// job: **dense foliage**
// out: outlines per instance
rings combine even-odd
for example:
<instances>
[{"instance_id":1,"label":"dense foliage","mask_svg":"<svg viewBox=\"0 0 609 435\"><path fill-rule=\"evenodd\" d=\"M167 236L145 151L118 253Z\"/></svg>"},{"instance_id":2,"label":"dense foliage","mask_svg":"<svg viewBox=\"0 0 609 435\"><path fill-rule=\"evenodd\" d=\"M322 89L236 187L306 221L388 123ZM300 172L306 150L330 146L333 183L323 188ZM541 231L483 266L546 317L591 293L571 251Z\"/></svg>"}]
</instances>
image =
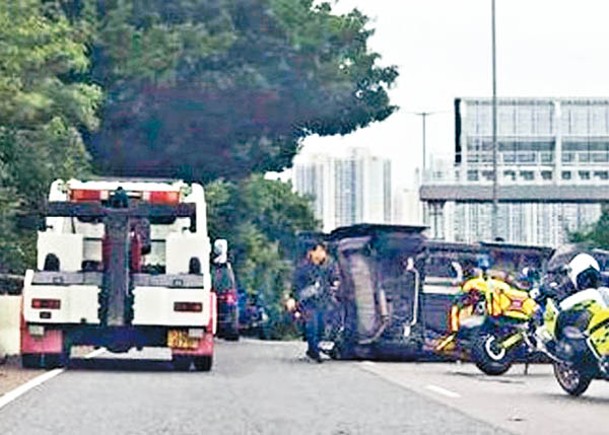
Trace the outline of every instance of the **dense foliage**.
<instances>
[{"instance_id":1,"label":"dense foliage","mask_svg":"<svg viewBox=\"0 0 609 435\"><path fill-rule=\"evenodd\" d=\"M71 0L63 2L65 10L79 27L89 32L93 47L91 78L107 91L100 131L91 137L90 149L100 170L128 175L167 176L208 181L218 178L241 179L255 172L276 171L290 166L302 138L310 134L344 134L390 115L395 108L390 105L386 89L397 77L395 68L377 66L378 55L368 50L367 41L372 32L367 27L367 18L357 11L341 16L333 15L329 4L314 6L311 0L132 0Z\"/></svg>"},{"instance_id":2,"label":"dense foliage","mask_svg":"<svg viewBox=\"0 0 609 435\"><path fill-rule=\"evenodd\" d=\"M319 226L312 213L308 200L292 193L290 185L279 181L266 180L257 174L247 179L237 182L216 181L207 186L207 198L209 205L210 233L213 238L224 238L228 240L231 257L241 291L259 294L261 300L265 302L272 324L272 333L281 333L283 315L282 298L291 286L293 260L292 255L296 249L296 232L316 230Z\"/></svg>"},{"instance_id":3,"label":"dense foliage","mask_svg":"<svg viewBox=\"0 0 609 435\"><path fill-rule=\"evenodd\" d=\"M290 185L264 179L261 174L290 167L304 137L313 134L345 134L389 116L394 110L386 93L397 77L396 68L379 66L379 55L370 51L367 44L372 31L367 18L357 11L335 16L329 4L303 0L5 0L0 2L0 271L19 274L34 264L36 217L53 179L76 177L91 174L180 178L207 183L212 237L228 238L241 287L249 292L259 292L275 320L280 317L279 298L290 285L291 263L297 231L318 229L307 199L293 193Z\"/></svg>"},{"instance_id":4,"label":"dense foliage","mask_svg":"<svg viewBox=\"0 0 609 435\"><path fill-rule=\"evenodd\" d=\"M599 220L588 228L582 230L571 234L571 241L577 243L589 246L593 248L609 249L609 209L605 208L603 211Z\"/></svg>"},{"instance_id":5,"label":"dense foliage","mask_svg":"<svg viewBox=\"0 0 609 435\"><path fill-rule=\"evenodd\" d=\"M73 175L87 171L89 159L80 133L93 130L98 124L96 109L100 101L101 92L99 87L73 78L85 71L89 65L85 44L79 41L78 34L61 12L49 6L43 8L38 0L0 1L0 271L21 270L27 262L31 263L34 254L32 241L35 233L27 224L27 217L37 208L55 177Z\"/></svg>"}]
</instances>

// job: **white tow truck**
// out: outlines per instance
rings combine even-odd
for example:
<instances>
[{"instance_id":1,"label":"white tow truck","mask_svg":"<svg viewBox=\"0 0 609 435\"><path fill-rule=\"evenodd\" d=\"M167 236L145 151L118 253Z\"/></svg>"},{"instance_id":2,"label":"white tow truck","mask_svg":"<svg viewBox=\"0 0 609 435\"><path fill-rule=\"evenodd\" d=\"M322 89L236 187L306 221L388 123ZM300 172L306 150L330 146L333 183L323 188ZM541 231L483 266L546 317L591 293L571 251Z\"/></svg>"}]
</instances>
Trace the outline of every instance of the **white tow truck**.
<instances>
[{"instance_id":1,"label":"white tow truck","mask_svg":"<svg viewBox=\"0 0 609 435\"><path fill-rule=\"evenodd\" d=\"M190 369L192 362L197 370L208 371L212 368L216 319L216 299L211 287L209 259L211 246L207 230L205 194L202 185L173 181L129 180L57 180L52 183L45 213L46 228L38 233L37 250L37 269L26 271L23 291L21 347L23 367L54 367L68 364L72 346L85 345L105 348L111 352L126 352L133 348L154 347L170 347L174 368L184 370Z\"/></svg>"}]
</instances>

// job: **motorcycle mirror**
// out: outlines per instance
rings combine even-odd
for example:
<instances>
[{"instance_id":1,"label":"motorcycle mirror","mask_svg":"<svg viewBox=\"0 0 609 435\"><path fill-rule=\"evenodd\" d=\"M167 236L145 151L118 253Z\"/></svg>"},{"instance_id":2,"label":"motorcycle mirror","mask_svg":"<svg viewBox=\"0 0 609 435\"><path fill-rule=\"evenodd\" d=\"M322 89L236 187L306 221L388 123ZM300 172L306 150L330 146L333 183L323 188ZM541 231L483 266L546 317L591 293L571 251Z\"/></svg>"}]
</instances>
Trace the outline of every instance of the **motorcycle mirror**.
<instances>
[{"instance_id":1,"label":"motorcycle mirror","mask_svg":"<svg viewBox=\"0 0 609 435\"><path fill-rule=\"evenodd\" d=\"M491 260L489 256L487 255L481 255L477 257L477 259L478 267L484 271L488 270L490 268L491 264Z\"/></svg>"}]
</instances>

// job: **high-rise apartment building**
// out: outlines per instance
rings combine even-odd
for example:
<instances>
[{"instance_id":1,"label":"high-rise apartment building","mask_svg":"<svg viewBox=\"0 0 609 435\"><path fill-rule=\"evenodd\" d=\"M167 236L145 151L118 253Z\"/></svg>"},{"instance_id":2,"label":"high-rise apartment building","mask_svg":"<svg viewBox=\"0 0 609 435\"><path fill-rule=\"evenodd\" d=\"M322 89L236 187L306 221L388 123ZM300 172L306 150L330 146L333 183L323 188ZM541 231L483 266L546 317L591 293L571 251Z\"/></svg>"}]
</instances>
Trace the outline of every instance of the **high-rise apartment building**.
<instances>
[{"instance_id":1,"label":"high-rise apartment building","mask_svg":"<svg viewBox=\"0 0 609 435\"><path fill-rule=\"evenodd\" d=\"M609 200L609 99L501 98L498 102L497 118L498 168L498 236L508 241L533 244L557 245L566 241L569 233L597 220L601 212L601 205ZM450 170L439 170L433 166L426 175L420 193L425 205L425 219L431 227L431 235L445 240L470 242L491 239L493 160L492 118L492 99L456 99L455 104L455 150Z\"/></svg>"},{"instance_id":2,"label":"high-rise apartment building","mask_svg":"<svg viewBox=\"0 0 609 435\"><path fill-rule=\"evenodd\" d=\"M391 164L390 160L376 156L364 148L351 148L343 155L339 156L327 154L303 154L296 157L292 171L292 181L296 192L313 196L315 216L323 221L323 231L330 231L337 227L360 223L390 223L392 218L392 210Z\"/></svg>"},{"instance_id":3,"label":"high-rise apartment building","mask_svg":"<svg viewBox=\"0 0 609 435\"><path fill-rule=\"evenodd\" d=\"M397 187L394 191L392 207L393 216L392 223L403 225L414 225L419 226L423 223L422 216L422 207L419 198L418 188Z\"/></svg>"}]
</instances>

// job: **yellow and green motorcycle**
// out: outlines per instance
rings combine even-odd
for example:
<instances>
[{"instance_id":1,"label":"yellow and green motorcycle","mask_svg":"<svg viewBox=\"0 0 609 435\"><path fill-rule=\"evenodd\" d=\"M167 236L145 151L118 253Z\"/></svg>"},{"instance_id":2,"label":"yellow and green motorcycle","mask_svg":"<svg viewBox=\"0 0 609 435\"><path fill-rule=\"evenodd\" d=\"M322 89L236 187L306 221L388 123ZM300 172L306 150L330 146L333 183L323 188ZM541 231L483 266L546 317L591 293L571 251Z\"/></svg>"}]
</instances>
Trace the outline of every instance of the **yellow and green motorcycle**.
<instances>
[{"instance_id":1,"label":"yellow and green motorcycle","mask_svg":"<svg viewBox=\"0 0 609 435\"><path fill-rule=\"evenodd\" d=\"M539 306L528 290L519 285L504 274L501 276L483 271L482 275L465 280L453 303L449 314L450 334L438 343L435 350L440 353L454 352L467 354L480 370L489 375L499 375L507 372L516 358L529 350L523 337L530 329L531 322Z\"/></svg>"},{"instance_id":2,"label":"yellow and green motorcycle","mask_svg":"<svg viewBox=\"0 0 609 435\"><path fill-rule=\"evenodd\" d=\"M557 303L549 297L546 302L542 326L535 331L534 342L528 344L544 352L553 360L554 374L560 386L570 395L578 396L586 391L592 380L597 379L609 380L609 289L604 288L596 289L592 288L574 294Z\"/></svg>"}]
</instances>

